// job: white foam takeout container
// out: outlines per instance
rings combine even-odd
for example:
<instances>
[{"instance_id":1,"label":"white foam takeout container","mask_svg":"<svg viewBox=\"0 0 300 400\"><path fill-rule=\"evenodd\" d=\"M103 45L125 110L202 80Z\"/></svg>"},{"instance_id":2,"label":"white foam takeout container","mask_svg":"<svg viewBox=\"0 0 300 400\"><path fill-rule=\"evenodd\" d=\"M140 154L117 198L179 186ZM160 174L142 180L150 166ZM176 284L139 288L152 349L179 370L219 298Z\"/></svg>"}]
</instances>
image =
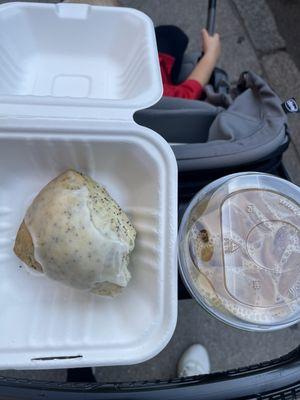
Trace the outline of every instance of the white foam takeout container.
<instances>
[{"instance_id":1,"label":"white foam takeout container","mask_svg":"<svg viewBox=\"0 0 300 400\"><path fill-rule=\"evenodd\" d=\"M176 249L177 223L177 170L176 161L168 144L157 133L133 123L133 111L147 107L160 99L162 88L153 26L150 19L142 13L126 8L95 7L81 4L59 4L9 3L0 6L0 287L0 368L31 369L76 367L102 365L133 364L151 358L164 348L173 334L177 316L177 272ZM42 275L30 274L13 253L13 246L18 228L32 199L50 180L69 167L83 172L103 184L129 215L138 233L129 268L132 274L132 279L122 295L113 299L105 298L63 286Z\"/></svg>"}]
</instances>

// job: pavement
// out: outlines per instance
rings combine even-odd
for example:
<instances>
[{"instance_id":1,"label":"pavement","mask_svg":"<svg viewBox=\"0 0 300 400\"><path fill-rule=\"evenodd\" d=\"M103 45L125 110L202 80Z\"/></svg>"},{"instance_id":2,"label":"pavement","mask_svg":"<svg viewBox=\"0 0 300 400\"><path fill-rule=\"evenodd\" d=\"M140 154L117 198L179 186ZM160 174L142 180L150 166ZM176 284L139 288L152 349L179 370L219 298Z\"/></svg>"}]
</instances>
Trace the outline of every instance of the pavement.
<instances>
[{"instance_id":1,"label":"pavement","mask_svg":"<svg viewBox=\"0 0 300 400\"><path fill-rule=\"evenodd\" d=\"M299 36L299 32L300 8L298 0L267 0L267 3L271 10L274 15L278 31L283 38L285 42L286 46L286 50L292 58L296 64L299 69L300 67L300 55Z\"/></svg>"},{"instance_id":2,"label":"pavement","mask_svg":"<svg viewBox=\"0 0 300 400\"><path fill-rule=\"evenodd\" d=\"M225 325L210 316L193 300L179 301L178 321L175 333L169 344L158 356L144 363L133 366L96 368L96 379L101 382L158 379L167 379L176 376L176 366L181 353L191 344L199 342L207 346L211 359L212 371L222 371L233 368L240 367L272 359L285 354L300 344L300 325L271 333L255 333L240 331ZM277 14L282 8L280 4L271 7L275 14L275 19L269 6L274 0L223 0L218 2L217 19L217 30L222 36L222 53L220 64L228 73L232 82L235 82L242 71L250 69L263 75L283 100L294 95L300 103L300 88L299 59L297 55L298 40L294 50L287 43L288 35L280 33L292 28L280 24L279 30L276 21L281 18ZM207 0L122 0L123 4L143 11L151 17L156 25L163 24L173 24L181 27L186 31L190 39L188 51L192 52L201 50L200 29L205 25ZM289 121L292 142L284 157L285 164L293 180L300 185L299 167L300 163L300 116L291 116ZM66 370L50 371L2 371L0 375L62 381L66 380ZM297 0L288 0L299 10L295 4Z\"/></svg>"}]
</instances>

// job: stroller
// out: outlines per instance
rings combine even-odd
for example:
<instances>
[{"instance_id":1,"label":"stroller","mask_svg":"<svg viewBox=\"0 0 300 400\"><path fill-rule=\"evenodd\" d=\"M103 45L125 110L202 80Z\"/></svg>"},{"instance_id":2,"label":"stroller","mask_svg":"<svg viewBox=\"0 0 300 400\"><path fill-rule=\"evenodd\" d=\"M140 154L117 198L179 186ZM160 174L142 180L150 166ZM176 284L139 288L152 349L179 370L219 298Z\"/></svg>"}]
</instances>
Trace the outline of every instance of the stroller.
<instances>
[{"instance_id":1,"label":"stroller","mask_svg":"<svg viewBox=\"0 0 300 400\"><path fill-rule=\"evenodd\" d=\"M281 162L282 154L288 147L289 139L286 114L283 110L280 99L264 80L253 72L243 72L235 88L230 88L226 72L216 67L209 85L205 87L206 95L206 101L179 99L181 98L164 97L155 105L147 109L136 112L134 117L136 122L152 129L161 134L171 145L177 160L179 173L179 187L180 199L188 200L194 193L210 181L231 173L250 170L277 174ZM193 69L199 58L199 54L188 55L184 57L178 82L185 80ZM210 34L214 33L216 6L216 0L209 2L207 29Z\"/></svg>"}]
</instances>

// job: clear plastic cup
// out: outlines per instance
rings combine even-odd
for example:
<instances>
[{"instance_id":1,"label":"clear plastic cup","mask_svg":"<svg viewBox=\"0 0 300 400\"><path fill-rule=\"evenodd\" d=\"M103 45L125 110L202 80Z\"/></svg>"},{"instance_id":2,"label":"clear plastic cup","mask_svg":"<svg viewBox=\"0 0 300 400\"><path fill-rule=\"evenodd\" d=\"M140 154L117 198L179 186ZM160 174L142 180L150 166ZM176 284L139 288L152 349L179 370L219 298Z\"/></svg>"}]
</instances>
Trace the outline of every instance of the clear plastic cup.
<instances>
[{"instance_id":1,"label":"clear plastic cup","mask_svg":"<svg viewBox=\"0 0 300 400\"><path fill-rule=\"evenodd\" d=\"M210 313L224 322L237 328L254 331L264 331L280 329L294 324L300 321L300 188L289 182L271 175L250 172L230 175L213 182L197 193L186 210L181 223L179 233L179 260L181 273L186 285L195 299Z\"/></svg>"}]
</instances>

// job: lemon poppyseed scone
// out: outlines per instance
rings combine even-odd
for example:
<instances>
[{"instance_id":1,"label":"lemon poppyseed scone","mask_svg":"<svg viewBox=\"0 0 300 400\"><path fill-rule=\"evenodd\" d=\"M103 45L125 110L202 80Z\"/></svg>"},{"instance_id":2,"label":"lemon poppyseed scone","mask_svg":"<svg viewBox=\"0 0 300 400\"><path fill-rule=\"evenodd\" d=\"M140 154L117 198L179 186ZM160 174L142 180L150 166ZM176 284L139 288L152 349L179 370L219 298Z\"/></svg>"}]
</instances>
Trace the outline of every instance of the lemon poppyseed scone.
<instances>
[{"instance_id":1,"label":"lemon poppyseed scone","mask_svg":"<svg viewBox=\"0 0 300 400\"><path fill-rule=\"evenodd\" d=\"M17 235L14 250L17 256L30 267L44 273L49 277L70 286L80 289L84 289L100 295L114 296L127 286L131 276L128 270L129 256L134 247L136 232L126 215L104 188L89 177L72 170L68 170L46 185L37 196L27 211Z\"/></svg>"}]
</instances>

